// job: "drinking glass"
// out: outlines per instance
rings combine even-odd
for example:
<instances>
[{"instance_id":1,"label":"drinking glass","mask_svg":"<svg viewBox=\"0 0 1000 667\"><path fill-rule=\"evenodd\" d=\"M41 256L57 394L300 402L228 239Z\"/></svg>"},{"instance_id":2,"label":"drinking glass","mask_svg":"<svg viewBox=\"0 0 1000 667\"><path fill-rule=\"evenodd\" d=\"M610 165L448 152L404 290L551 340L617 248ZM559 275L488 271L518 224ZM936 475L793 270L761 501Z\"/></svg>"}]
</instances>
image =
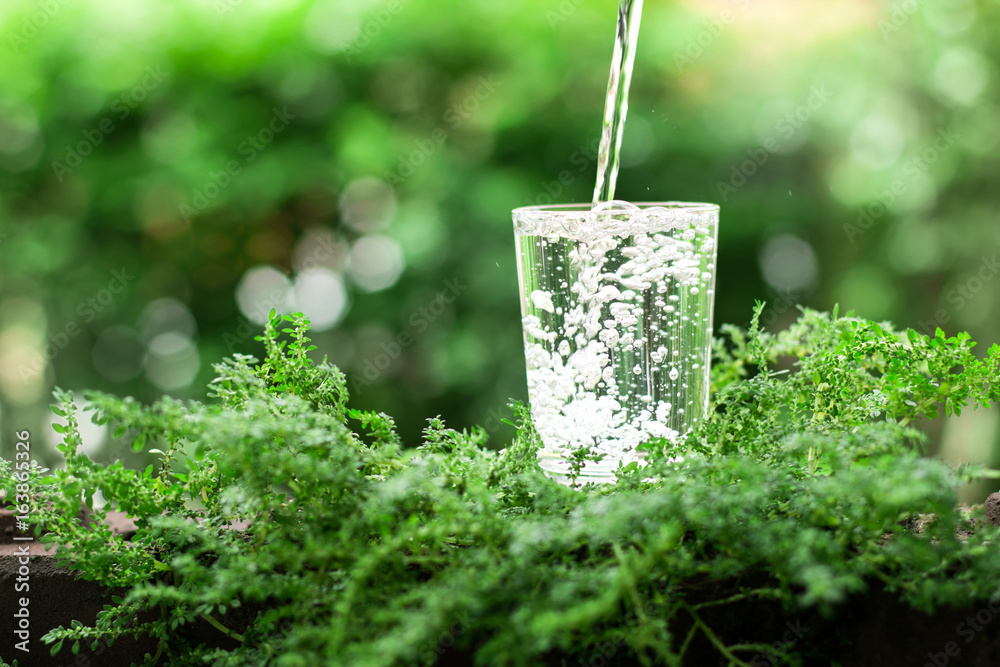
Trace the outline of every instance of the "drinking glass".
<instances>
[{"instance_id":1,"label":"drinking glass","mask_svg":"<svg viewBox=\"0 0 1000 667\"><path fill-rule=\"evenodd\" d=\"M563 483L614 482L617 467L644 460L637 446L653 438L676 443L707 411L719 207L713 204L668 202L634 204L612 201L593 208L589 205L538 206L514 209L513 214L531 418L543 442L538 461L545 473Z\"/></svg>"}]
</instances>

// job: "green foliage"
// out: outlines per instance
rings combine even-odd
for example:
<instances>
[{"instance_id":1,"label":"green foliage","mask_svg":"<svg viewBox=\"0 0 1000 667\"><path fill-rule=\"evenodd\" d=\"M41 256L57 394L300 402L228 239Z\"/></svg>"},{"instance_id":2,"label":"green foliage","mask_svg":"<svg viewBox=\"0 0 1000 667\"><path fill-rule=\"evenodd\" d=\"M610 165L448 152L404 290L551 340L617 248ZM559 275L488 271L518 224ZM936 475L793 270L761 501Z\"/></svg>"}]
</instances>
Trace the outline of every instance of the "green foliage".
<instances>
[{"instance_id":1,"label":"green foliage","mask_svg":"<svg viewBox=\"0 0 1000 667\"><path fill-rule=\"evenodd\" d=\"M0 315L13 369L0 384L5 421L40 432L51 386L96 388L150 402L164 394L203 400L213 361L237 352L265 356L247 333L248 300L262 319L276 300L270 288L236 303L235 292L249 270L268 264L295 280L317 263L340 274L350 293L350 309L335 329L313 331L313 341L351 379L353 407L390 411L405 442L417 442L426 416L440 414L451 426L481 423L510 397L527 397L509 209L530 204L587 202L592 196L615 18L615 2L509 1L164 0L2 0L0 30L0 259L4 307ZM893 0L847 3L786 3L773 13L752 0L697 2L671 0L647 5L638 46L617 193L621 199L707 201L721 204L716 320L744 323L747 302L773 289L761 273L772 255L758 255L776 237L791 234L810 244L821 279L786 282L762 322L783 329L795 302L823 309L842 302L867 317L956 332L971 327L976 340L1000 341L997 283L989 266L996 251L995 129L992 76L1000 67L1000 4L987 0L952 3ZM374 294L357 287L342 253L374 231L402 245L406 267L398 283ZM160 333L184 333L197 348L201 370L189 386L162 369L171 362L143 350ZM268 127L276 108L296 117L259 152L244 141ZM468 287L435 321L420 314L455 279ZM381 353L404 333L413 336L393 364L368 374ZM196 325L153 317L163 298L188 311ZM108 282L121 270L135 278L108 303ZM500 85L488 95L475 96L482 76ZM806 107L820 87L831 95L826 103ZM984 462L1000 443L981 443ZM941 131L959 136L945 151ZM387 177L413 168L400 184ZM813 266L808 254L793 265Z\"/></svg>"},{"instance_id":2,"label":"green foliage","mask_svg":"<svg viewBox=\"0 0 1000 667\"><path fill-rule=\"evenodd\" d=\"M46 634L55 651L135 633L159 638L159 650L146 664L185 665L445 664L459 656L481 665L579 664L610 642L632 664L681 664L701 636L724 659L743 666L775 638L766 636L735 643L713 628L708 614L719 607L766 599L792 612L831 612L851 595L878 585L923 611L1000 596L997 530L956 509L960 474L915 450L923 437L909 424L943 406L949 413L997 401L999 346L978 360L967 337L900 335L884 324L806 310L795 324L778 335L727 328L727 341L716 343L713 416L671 456L651 445L646 469L622 471L618 484L572 490L543 477L533 461L539 443L524 407L515 406L518 439L500 454L488 451L482 430L460 433L431 418L419 448L405 450L388 416L348 409L344 377L335 367L308 359L307 319L273 316L261 338L269 354L264 362L238 355L217 365L212 405L166 399L148 407L102 394L89 395L94 420L114 426L162 458L144 471L97 466L81 453L73 398L56 392L66 466L35 481L41 494L32 510L62 546L60 558L88 578L129 591L90 628L78 623ZM82 526L75 512L97 492L137 519L139 530L129 543L100 526ZM184 629L199 620L218 630L218 644L194 643ZM804 644L773 653L775 660L794 665ZM0 470L0 487L11 485L7 468Z\"/></svg>"}]
</instances>

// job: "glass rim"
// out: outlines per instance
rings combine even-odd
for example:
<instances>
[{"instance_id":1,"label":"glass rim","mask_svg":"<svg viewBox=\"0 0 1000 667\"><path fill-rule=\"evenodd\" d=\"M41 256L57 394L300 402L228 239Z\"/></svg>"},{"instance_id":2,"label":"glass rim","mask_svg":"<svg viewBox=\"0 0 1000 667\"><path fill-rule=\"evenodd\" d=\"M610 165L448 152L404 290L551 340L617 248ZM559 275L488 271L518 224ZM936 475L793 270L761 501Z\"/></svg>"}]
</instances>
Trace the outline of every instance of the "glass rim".
<instances>
[{"instance_id":1,"label":"glass rim","mask_svg":"<svg viewBox=\"0 0 1000 667\"><path fill-rule=\"evenodd\" d=\"M644 210L657 207L686 212L701 213L713 213L721 210L719 205L710 203L666 201L667 202L625 202ZM586 203L572 203L567 204L535 205L515 208L512 213L551 213L556 214L563 213L578 214L592 211L592 204Z\"/></svg>"}]
</instances>

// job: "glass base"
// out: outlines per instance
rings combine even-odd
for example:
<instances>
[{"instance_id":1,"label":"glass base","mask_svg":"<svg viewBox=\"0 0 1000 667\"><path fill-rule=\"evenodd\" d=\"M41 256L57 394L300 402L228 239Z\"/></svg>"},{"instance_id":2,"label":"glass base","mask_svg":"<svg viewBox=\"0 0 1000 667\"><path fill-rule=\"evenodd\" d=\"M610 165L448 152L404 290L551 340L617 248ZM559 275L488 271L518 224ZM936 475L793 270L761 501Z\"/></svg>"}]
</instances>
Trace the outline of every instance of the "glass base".
<instances>
[{"instance_id":1,"label":"glass base","mask_svg":"<svg viewBox=\"0 0 1000 667\"><path fill-rule=\"evenodd\" d=\"M611 484L616 483L617 479L615 472L618 468L618 461L586 461L574 483L571 477L572 470L571 463L561 454L540 449L537 454L539 466L547 477L565 486L571 486L579 487L589 483L600 484ZM644 456L639 455L639 467L645 467ZM683 462L683 457L670 458L670 462ZM655 478L648 478L643 481L654 482Z\"/></svg>"},{"instance_id":2,"label":"glass base","mask_svg":"<svg viewBox=\"0 0 1000 667\"><path fill-rule=\"evenodd\" d=\"M566 486L581 486L588 483L603 484L614 483L618 480L615 472L619 466L619 460L586 461L573 483L572 478L572 463L562 455L558 453L541 450L538 453L539 466L548 477ZM643 457L640 456L639 465L644 466Z\"/></svg>"}]
</instances>

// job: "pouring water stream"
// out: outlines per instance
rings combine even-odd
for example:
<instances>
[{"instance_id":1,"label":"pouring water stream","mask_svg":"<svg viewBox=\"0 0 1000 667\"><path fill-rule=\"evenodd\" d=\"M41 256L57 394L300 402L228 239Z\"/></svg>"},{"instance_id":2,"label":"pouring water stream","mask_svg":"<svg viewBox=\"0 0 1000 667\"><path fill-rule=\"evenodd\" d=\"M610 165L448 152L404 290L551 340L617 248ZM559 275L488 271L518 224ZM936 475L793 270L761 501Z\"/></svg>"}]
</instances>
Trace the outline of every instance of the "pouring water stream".
<instances>
[{"instance_id":1,"label":"pouring water stream","mask_svg":"<svg viewBox=\"0 0 1000 667\"><path fill-rule=\"evenodd\" d=\"M620 0L615 46L609 80L598 160L597 180L593 198L593 207L613 200L619 167L619 156L628 106L628 96L635 56L635 48L639 31L643 0Z\"/></svg>"}]
</instances>

